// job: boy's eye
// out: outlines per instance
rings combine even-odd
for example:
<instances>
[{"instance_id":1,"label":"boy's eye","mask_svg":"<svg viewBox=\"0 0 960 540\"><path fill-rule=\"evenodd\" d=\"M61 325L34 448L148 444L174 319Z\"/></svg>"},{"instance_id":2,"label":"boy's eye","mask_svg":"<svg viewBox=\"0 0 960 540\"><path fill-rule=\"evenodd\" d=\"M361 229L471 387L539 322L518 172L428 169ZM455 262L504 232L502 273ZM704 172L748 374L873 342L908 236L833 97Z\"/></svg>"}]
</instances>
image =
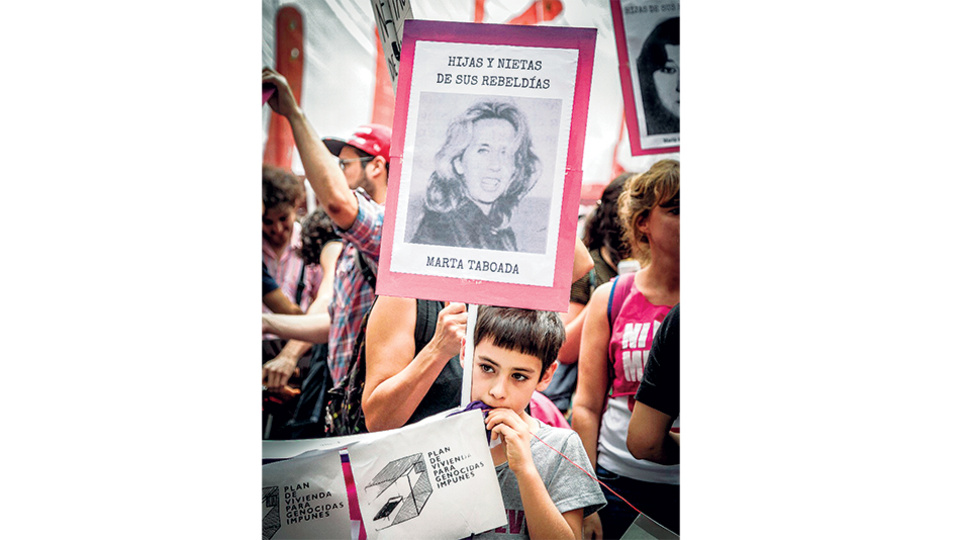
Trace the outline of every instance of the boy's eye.
<instances>
[{"instance_id":1,"label":"boy's eye","mask_svg":"<svg viewBox=\"0 0 960 540\"><path fill-rule=\"evenodd\" d=\"M525 375L518 373L516 373L512 375L514 379L520 382L526 381L529 377Z\"/></svg>"},{"instance_id":2,"label":"boy's eye","mask_svg":"<svg viewBox=\"0 0 960 540\"><path fill-rule=\"evenodd\" d=\"M492 373L494 371L493 367L487 364L479 364L479 368L480 368L482 372L488 373Z\"/></svg>"}]
</instances>

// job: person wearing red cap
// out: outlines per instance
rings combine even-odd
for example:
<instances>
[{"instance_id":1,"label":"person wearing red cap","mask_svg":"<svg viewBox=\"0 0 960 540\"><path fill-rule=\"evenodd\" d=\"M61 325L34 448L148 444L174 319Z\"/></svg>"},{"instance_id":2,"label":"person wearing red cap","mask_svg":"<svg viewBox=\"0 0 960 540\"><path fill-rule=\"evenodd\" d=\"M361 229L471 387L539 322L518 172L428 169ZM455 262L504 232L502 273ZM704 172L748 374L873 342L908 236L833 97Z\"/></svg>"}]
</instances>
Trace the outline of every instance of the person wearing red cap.
<instances>
[{"instance_id":1,"label":"person wearing red cap","mask_svg":"<svg viewBox=\"0 0 960 540\"><path fill-rule=\"evenodd\" d=\"M378 267L392 132L389 127L373 124L361 126L347 139L321 139L316 133L298 104L285 78L270 68L263 68L262 83L276 86L276 91L268 101L270 108L289 121L307 178L317 196L319 203L334 222L345 246L337 262L334 296L329 308L331 321L328 345L329 353L327 361L334 385L345 376L363 315L369 310L374 298L373 280ZM286 357L278 356L263 367L264 384L273 389L284 386L297 364Z\"/></svg>"}]
</instances>

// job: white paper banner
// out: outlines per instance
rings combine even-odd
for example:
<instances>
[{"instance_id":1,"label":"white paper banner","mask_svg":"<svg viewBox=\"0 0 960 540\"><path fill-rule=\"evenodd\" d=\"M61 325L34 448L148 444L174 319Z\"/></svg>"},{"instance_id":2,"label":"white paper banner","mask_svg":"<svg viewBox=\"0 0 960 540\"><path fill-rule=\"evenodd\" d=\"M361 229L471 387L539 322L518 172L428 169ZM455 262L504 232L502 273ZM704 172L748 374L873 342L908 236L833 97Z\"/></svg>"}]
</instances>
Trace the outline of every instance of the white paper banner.
<instances>
[{"instance_id":1,"label":"white paper banner","mask_svg":"<svg viewBox=\"0 0 960 540\"><path fill-rule=\"evenodd\" d=\"M359 440L365 440L369 441L378 438L383 432L315 439L285 440L262 440L262 460L269 462L294 457L311 450L321 450L345 448Z\"/></svg>"},{"instance_id":2,"label":"white paper banner","mask_svg":"<svg viewBox=\"0 0 960 540\"><path fill-rule=\"evenodd\" d=\"M263 501L262 508L263 540L331 538L350 538L351 530L347 493L338 448L324 451L311 451L301 456L262 466Z\"/></svg>"},{"instance_id":3,"label":"white paper banner","mask_svg":"<svg viewBox=\"0 0 960 540\"><path fill-rule=\"evenodd\" d=\"M488 447L482 411L474 410L437 420L428 419L391 432L376 441L359 441L348 449L366 534L370 540L396 538L461 538L506 525L506 517L495 470Z\"/></svg>"}]
</instances>

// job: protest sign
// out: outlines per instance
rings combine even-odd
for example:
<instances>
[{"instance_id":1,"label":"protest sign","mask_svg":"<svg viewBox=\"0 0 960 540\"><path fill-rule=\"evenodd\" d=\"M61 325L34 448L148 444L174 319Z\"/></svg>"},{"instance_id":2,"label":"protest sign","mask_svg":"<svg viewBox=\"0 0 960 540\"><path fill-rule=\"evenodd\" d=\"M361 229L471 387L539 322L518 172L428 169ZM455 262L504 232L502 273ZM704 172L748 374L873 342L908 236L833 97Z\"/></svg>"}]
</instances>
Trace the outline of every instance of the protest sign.
<instances>
[{"instance_id":1,"label":"protest sign","mask_svg":"<svg viewBox=\"0 0 960 540\"><path fill-rule=\"evenodd\" d=\"M679 50L680 0L610 0L624 103L625 116L632 155L678 152L680 143L679 97Z\"/></svg>"},{"instance_id":2,"label":"protest sign","mask_svg":"<svg viewBox=\"0 0 960 540\"><path fill-rule=\"evenodd\" d=\"M408 20L405 26L391 153L391 164L376 294L559 311L567 310L579 203L583 143L597 29L523 26Z\"/></svg>"},{"instance_id":3,"label":"protest sign","mask_svg":"<svg viewBox=\"0 0 960 540\"><path fill-rule=\"evenodd\" d=\"M639 514L620 539L623 540L679 540L679 535L672 532L643 514Z\"/></svg>"},{"instance_id":4,"label":"protest sign","mask_svg":"<svg viewBox=\"0 0 960 540\"><path fill-rule=\"evenodd\" d=\"M263 540L327 538L349 538L351 529L347 492L338 448L326 450L314 450L293 458L262 466L262 483L263 489L262 510Z\"/></svg>"},{"instance_id":5,"label":"protest sign","mask_svg":"<svg viewBox=\"0 0 960 540\"><path fill-rule=\"evenodd\" d=\"M400 54L403 32L404 20L413 17L411 4L409 0L370 0L376 22L379 38L395 94L400 60Z\"/></svg>"},{"instance_id":6,"label":"protest sign","mask_svg":"<svg viewBox=\"0 0 960 540\"><path fill-rule=\"evenodd\" d=\"M378 437L382 433L371 433L367 434L311 439L287 440L262 440L262 454L263 464L294 457L311 450L344 449L362 438L368 441Z\"/></svg>"},{"instance_id":7,"label":"protest sign","mask_svg":"<svg viewBox=\"0 0 960 540\"><path fill-rule=\"evenodd\" d=\"M445 418L434 417L403 428L386 432L383 437L370 441L360 440L348 448L365 530L369 540L396 538L462 538L506 525L506 517L498 482L488 445L482 411L471 410Z\"/></svg>"}]
</instances>

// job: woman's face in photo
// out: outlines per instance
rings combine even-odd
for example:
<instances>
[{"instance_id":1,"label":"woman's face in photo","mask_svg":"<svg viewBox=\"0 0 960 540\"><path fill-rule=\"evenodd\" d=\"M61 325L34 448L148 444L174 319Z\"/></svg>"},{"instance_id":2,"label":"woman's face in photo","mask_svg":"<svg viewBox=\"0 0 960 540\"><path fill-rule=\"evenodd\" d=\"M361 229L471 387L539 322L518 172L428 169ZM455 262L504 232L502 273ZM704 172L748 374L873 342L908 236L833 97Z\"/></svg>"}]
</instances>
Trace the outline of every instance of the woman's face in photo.
<instances>
[{"instance_id":1,"label":"woman's face in photo","mask_svg":"<svg viewBox=\"0 0 960 540\"><path fill-rule=\"evenodd\" d=\"M508 120L488 118L475 121L471 142L464 151L461 157L454 159L453 164L456 172L462 176L469 197L485 211L505 192L515 171L516 137L516 130Z\"/></svg>"},{"instance_id":2,"label":"woman's face in photo","mask_svg":"<svg viewBox=\"0 0 960 540\"><path fill-rule=\"evenodd\" d=\"M679 45L668 45L664 46L665 51L668 58L663 67L653 72L653 79L660 102L666 109L679 118L680 100L680 66Z\"/></svg>"}]
</instances>

